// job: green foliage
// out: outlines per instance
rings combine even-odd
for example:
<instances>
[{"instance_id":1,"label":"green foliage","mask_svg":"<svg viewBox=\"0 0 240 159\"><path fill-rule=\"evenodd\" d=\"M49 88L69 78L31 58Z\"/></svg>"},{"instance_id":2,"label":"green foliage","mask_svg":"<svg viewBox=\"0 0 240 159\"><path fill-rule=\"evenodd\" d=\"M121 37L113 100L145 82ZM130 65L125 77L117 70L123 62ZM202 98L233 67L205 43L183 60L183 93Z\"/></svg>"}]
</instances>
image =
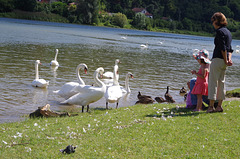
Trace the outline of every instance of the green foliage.
<instances>
[{"instance_id":1,"label":"green foliage","mask_svg":"<svg viewBox=\"0 0 240 159\"><path fill-rule=\"evenodd\" d=\"M98 0L78 0L76 1L77 3L77 8L76 13L78 17L79 22L85 24L94 24L92 23L98 24L99 20L98 22L98 13L99 5Z\"/></svg>"},{"instance_id":2,"label":"green foliage","mask_svg":"<svg viewBox=\"0 0 240 159\"><path fill-rule=\"evenodd\" d=\"M179 30L185 30L192 33L196 31L196 34L202 32L214 33L214 29L210 22L210 18L214 12L220 11L224 13L228 19L229 24L227 28L232 32L233 38L240 38L237 32L240 25L238 24L240 17L240 0L207 0L200 1L184 0L121 0L123 1L115 0L61 0L49 4L47 3L36 3L36 0L0 0L0 12L8 12L17 9L31 11L50 13L52 12L67 18L71 23L77 23L95 25L116 26L121 27L124 25L129 27L127 28L134 28L148 30L160 30L164 29L173 32L183 32ZM143 15L137 15L131 10L136 7L144 8L153 15L153 19L149 19ZM116 13L121 13L127 16L127 21L131 21L131 23L125 24L120 24L126 22L125 17L123 22L116 21L118 22L116 23L111 15ZM73 2L77 4L69 4Z\"/></svg>"},{"instance_id":3,"label":"green foliage","mask_svg":"<svg viewBox=\"0 0 240 159\"><path fill-rule=\"evenodd\" d=\"M11 12L14 8L15 7L14 4L14 0L0 0L0 12Z\"/></svg>"},{"instance_id":4,"label":"green foliage","mask_svg":"<svg viewBox=\"0 0 240 159\"><path fill-rule=\"evenodd\" d=\"M133 24L136 28L141 29L145 29L147 25L146 22L147 17L142 13L137 13L134 18L133 20Z\"/></svg>"},{"instance_id":5,"label":"green foliage","mask_svg":"<svg viewBox=\"0 0 240 159\"><path fill-rule=\"evenodd\" d=\"M57 14L61 15L62 16L66 17L67 15L68 10L67 5L66 3L58 2L55 2L51 3L51 12Z\"/></svg>"},{"instance_id":6,"label":"green foliage","mask_svg":"<svg viewBox=\"0 0 240 159\"><path fill-rule=\"evenodd\" d=\"M35 7L37 4L36 0L15 0L15 5L17 10L18 9L25 11L30 11L30 12L34 11Z\"/></svg>"},{"instance_id":7,"label":"green foliage","mask_svg":"<svg viewBox=\"0 0 240 159\"><path fill-rule=\"evenodd\" d=\"M126 15L125 15L121 13L117 13L113 15L112 22L113 24L122 28L124 28L124 26L128 24L128 21Z\"/></svg>"},{"instance_id":8,"label":"green foliage","mask_svg":"<svg viewBox=\"0 0 240 159\"><path fill-rule=\"evenodd\" d=\"M208 114L204 112L193 112L184 108L184 105L168 104L160 104L138 105L107 110L103 109L91 109L89 113L81 113L81 107L78 116L57 118L26 119L26 121L0 124L0 139L1 155L5 158L71 158L75 159L84 158L238 158L240 154L240 146L239 125L240 119L239 115L240 107L240 101L224 101L223 106L224 112ZM75 153L69 154L63 154L58 150L66 148L70 144L77 146Z\"/></svg>"},{"instance_id":9,"label":"green foliage","mask_svg":"<svg viewBox=\"0 0 240 159\"><path fill-rule=\"evenodd\" d=\"M229 91L226 92L226 96L229 97L240 97L240 88L236 89Z\"/></svg>"}]
</instances>

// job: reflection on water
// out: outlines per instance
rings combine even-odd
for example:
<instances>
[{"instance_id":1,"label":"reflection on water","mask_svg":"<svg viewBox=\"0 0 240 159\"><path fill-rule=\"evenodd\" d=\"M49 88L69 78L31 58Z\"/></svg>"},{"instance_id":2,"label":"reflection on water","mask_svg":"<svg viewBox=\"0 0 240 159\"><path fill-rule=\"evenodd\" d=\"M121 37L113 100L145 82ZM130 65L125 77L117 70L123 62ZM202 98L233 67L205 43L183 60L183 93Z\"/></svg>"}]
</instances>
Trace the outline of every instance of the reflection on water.
<instances>
[{"instance_id":1,"label":"reflection on water","mask_svg":"<svg viewBox=\"0 0 240 159\"><path fill-rule=\"evenodd\" d=\"M63 99L52 92L58 90L67 82L77 82L75 70L78 64L83 63L87 64L88 68L88 74L81 73L82 78L86 84L90 85L94 84L93 73L98 67L102 67L107 71L113 71L113 67L116 59L120 59L119 69L120 79L119 78L120 85L124 86L125 76L127 72L132 72L135 78L128 81L132 92L120 100L119 107L122 107L134 105L137 100L137 94L139 90L143 94L154 97L158 96L163 97L167 86L170 86L170 93L178 103L184 103L183 96L179 95L179 91L183 86L187 87L186 82L193 77L189 70L200 68L197 62L192 56L193 50L206 48L211 54L213 47L213 38L151 32L121 29L87 26L43 22L19 20L12 20L0 18L0 68L0 86L1 90L0 107L0 122L16 121L20 119L22 115L31 113L36 110L38 106L43 106L48 103L51 105L51 109L55 111L65 111L74 112L79 111L78 106L61 105L59 104ZM240 84L238 81L240 73L239 70L240 54L233 54L233 59L234 65L227 70L226 86L227 90L238 88ZM40 59L42 64L39 68L39 76L50 82L47 89L32 88L31 83L35 76L34 61ZM49 64L55 54L55 49L59 49L58 57L59 67L51 67ZM97 102L90 105L90 107L101 107L105 108L105 97ZM148 43L148 48L141 49L140 45ZM233 40L233 48L240 42ZM116 104L109 104L109 107L115 108ZM124 36L128 38L120 38Z\"/></svg>"}]
</instances>

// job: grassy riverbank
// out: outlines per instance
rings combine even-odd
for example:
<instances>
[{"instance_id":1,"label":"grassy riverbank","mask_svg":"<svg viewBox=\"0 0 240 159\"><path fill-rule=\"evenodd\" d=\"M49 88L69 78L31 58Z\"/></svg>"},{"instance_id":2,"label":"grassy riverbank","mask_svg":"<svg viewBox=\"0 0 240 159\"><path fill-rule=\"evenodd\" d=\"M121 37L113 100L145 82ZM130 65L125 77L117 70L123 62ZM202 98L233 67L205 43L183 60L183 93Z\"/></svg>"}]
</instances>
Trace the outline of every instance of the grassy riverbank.
<instances>
[{"instance_id":1,"label":"grassy riverbank","mask_svg":"<svg viewBox=\"0 0 240 159\"><path fill-rule=\"evenodd\" d=\"M103 109L92 109L90 113L81 113L77 116L72 117L54 118L26 119L26 121L0 124L0 155L5 158L101 158L238 158L240 155L240 139L239 132L240 128L239 124L240 120L239 114L240 108L240 100L236 101L226 101L223 103L224 113L218 113L208 114L204 112L192 112L182 108L185 105L167 104L137 105L123 108L107 110ZM58 150L65 148L69 144L77 146L75 154L63 154Z\"/></svg>"}]
</instances>

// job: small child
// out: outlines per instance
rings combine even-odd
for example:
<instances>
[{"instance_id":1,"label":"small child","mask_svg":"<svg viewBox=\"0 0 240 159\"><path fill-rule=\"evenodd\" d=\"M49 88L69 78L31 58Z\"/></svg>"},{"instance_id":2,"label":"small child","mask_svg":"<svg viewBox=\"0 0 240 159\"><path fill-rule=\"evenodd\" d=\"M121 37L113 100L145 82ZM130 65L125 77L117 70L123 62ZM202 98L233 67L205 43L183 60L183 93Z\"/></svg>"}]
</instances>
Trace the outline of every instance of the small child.
<instances>
[{"instance_id":1,"label":"small child","mask_svg":"<svg viewBox=\"0 0 240 159\"><path fill-rule=\"evenodd\" d=\"M196 109L193 110L196 111L201 111L202 109L202 96L205 95L207 96L208 94L208 82L209 68L209 64L211 63L208 57L209 55L208 51L204 49L205 50L200 50L198 54L197 55L193 55L200 65L200 68L198 72L197 72L194 70L191 71L191 73L196 75L197 77L197 79L194 87L193 88L191 93L197 95L197 105Z\"/></svg>"},{"instance_id":2,"label":"small child","mask_svg":"<svg viewBox=\"0 0 240 159\"><path fill-rule=\"evenodd\" d=\"M193 106L191 100L191 90L187 93L186 102L186 108L187 108L191 109ZM188 81L187 83L189 90L190 88L190 81Z\"/></svg>"}]
</instances>

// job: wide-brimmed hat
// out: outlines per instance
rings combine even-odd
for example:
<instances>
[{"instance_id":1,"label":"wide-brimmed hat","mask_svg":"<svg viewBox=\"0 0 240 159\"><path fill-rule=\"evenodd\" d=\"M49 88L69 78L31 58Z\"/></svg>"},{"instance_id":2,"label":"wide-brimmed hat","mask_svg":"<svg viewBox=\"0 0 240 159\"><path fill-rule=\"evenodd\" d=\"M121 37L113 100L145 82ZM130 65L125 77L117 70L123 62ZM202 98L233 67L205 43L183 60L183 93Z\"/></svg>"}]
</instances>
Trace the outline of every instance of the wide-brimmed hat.
<instances>
[{"instance_id":1,"label":"wide-brimmed hat","mask_svg":"<svg viewBox=\"0 0 240 159\"><path fill-rule=\"evenodd\" d=\"M196 54L193 54L193 55L196 60L201 59L202 59L206 62L204 63L210 64L211 62L209 59L209 52L205 49L201 50Z\"/></svg>"}]
</instances>

